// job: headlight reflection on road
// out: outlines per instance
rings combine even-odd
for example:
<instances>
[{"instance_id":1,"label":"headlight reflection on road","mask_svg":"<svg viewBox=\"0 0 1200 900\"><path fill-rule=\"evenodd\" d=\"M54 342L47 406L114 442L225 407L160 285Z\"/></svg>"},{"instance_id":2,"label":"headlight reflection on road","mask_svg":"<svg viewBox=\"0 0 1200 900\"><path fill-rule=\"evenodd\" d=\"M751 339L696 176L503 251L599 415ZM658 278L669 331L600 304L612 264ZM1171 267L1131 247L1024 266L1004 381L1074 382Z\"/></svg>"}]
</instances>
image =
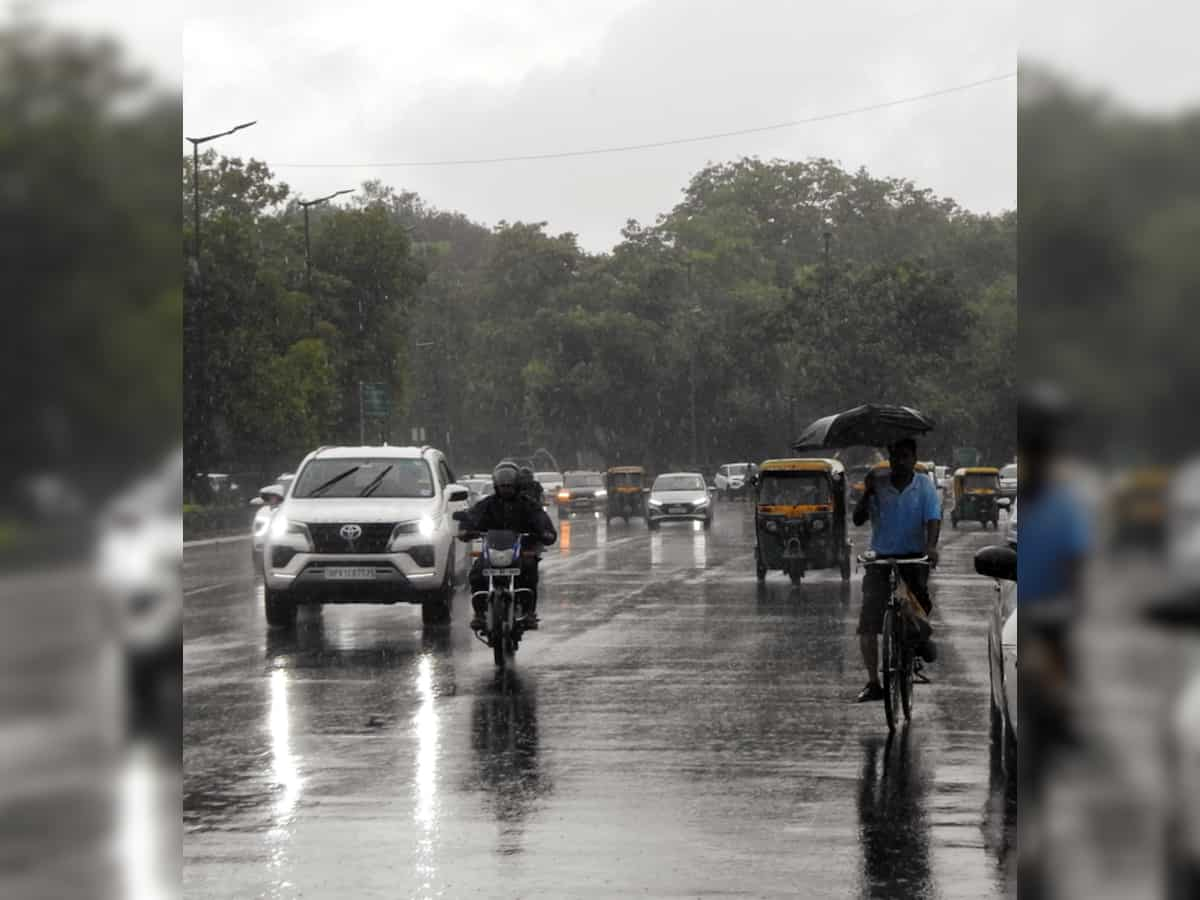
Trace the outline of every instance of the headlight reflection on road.
<instances>
[{"instance_id":1,"label":"headlight reflection on road","mask_svg":"<svg viewBox=\"0 0 1200 900\"><path fill-rule=\"evenodd\" d=\"M179 896L178 871L171 871L172 852L171 845L178 851L172 830L174 823L167 818L171 795L178 799L177 770L174 777L168 767L158 763L147 748L134 745L129 749L120 781L118 853L123 874L125 900L162 900Z\"/></svg>"},{"instance_id":2,"label":"headlight reflection on road","mask_svg":"<svg viewBox=\"0 0 1200 900\"><path fill-rule=\"evenodd\" d=\"M421 887L428 897L436 871L435 851L437 820L437 776L438 724L433 681L433 657L424 654L418 661L417 689L420 705L414 716L413 725L417 744L415 788L415 820L421 832L418 839L417 860L417 873Z\"/></svg>"},{"instance_id":3,"label":"headlight reflection on road","mask_svg":"<svg viewBox=\"0 0 1200 900\"><path fill-rule=\"evenodd\" d=\"M700 521L693 523L693 562L695 567L703 569L707 567L707 534L703 529L703 525Z\"/></svg>"},{"instance_id":4,"label":"headlight reflection on road","mask_svg":"<svg viewBox=\"0 0 1200 900\"><path fill-rule=\"evenodd\" d=\"M271 778L279 793L273 809L274 826L270 835L277 840L286 836L286 829L291 823L301 788L301 780L290 740L290 716L288 699L289 673L285 668L276 668L271 672L270 693L269 728L271 739Z\"/></svg>"},{"instance_id":5,"label":"headlight reflection on road","mask_svg":"<svg viewBox=\"0 0 1200 900\"><path fill-rule=\"evenodd\" d=\"M662 565L663 561L663 541L661 529L653 532L650 539L651 561L651 567L656 568Z\"/></svg>"}]
</instances>

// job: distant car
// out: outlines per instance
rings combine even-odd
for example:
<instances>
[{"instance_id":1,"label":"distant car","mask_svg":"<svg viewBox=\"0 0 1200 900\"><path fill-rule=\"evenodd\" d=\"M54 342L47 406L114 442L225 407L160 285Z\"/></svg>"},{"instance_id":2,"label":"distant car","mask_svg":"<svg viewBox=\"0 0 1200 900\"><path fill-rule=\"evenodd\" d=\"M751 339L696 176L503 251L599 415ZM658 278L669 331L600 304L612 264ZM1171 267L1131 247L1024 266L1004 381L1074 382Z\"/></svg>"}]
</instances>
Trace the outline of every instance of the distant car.
<instances>
[{"instance_id":1,"label":"distant car","mask_svg":"<svg viewBox=\"0 0 1200 900\"><path fill-rule=\"evenodd\" d=\"M555 496L559 518L567 518L571 513L590 512L603 508L607 498L604 475L594 471L569 471L564 473L563 484Z\"/></svg>"},{"instance_id":2,"label":"distant car","mask_svg":"<svg viewBox=\"0 0 1200 900\"><path fill-rule=\"evenodd\" d=\"M719 467L714 478L714 482L718 495L728 499L746 496L751 488L750 484L754 469L753 465L749 462L728 463Z\"/></svg>"},{"instance_id":3,"label":"distant car","mask_svg":"<svg viewBox=\"0 0 1200 900\"><path fill-rule=\"evenodd\" d=\"M1017 524L1012 521L1004 546L982 548L976 556L975 564L977 573L997 579L995 598L989 615L987 644L990 690L991 732L993 744L1000 754L1001 761L1006 771L1015 773L1018 728L1017 626Z\"/></svg>"},{"instance_id":4,"label":"distant car","mask_svg":"<svg viewBox=\"0 0 1200 900\"><path fill-rule=\"evenodd\" d=\"M98 517L99 534L95 562L96 578L117 626L117 636L125 652L128 684L136 700L146 700L177 672L182 658L182 554L182 483L184 470L182 452L178 450L158 469L109 503Z\"/></svg>"},{"instance_id":5,"label":"distant car","mask_svg":"<svg viewBox=\"0 0 1200 900\"><path fill-rule=\"evenodd\" d=\"M1000 471L1000 505L1011 505L1017 495L1018 483L1018 465L1014 462L1002 467Z\"/></svg>"},{"instance_id":6,"label":"distant car","mask_svg":"<svg viewBox=\"0 0 1200 900\"><path fill-rule=\"evenodd\" d=\"M664 521L678 520L701 521L705 529L710 529L713 519L713 513L707 485L701 473L669 473L658 476L653 483L648 501L647 525L653 531Z\"/></svg>"},{"instance_id":7,"label":"distant car","mask_svg":"<svg viewBox=\"0 0 1200 900\"><path fill-rule=\"evenodd\" d=\"M563 486L564 480L562 473L554 472L535 472L534 477L542 486L547 497L552 499Z\"/></svg>"},{"instance_id":8,"label":"distant car","mask_svg":"<svg viewBox=\"0 0 1200 900\"><path fill-rule=\"evenodd\" d=\"M258 508L252 523L252 558L256 571L263 575L263 550L269 525L276 511L286 496L287 489L295 477L293 473L283 473L277 477L273 484L260 488L259 494L249 502Z\"/></svg>"},{"instance_id":9,"label":"distant car","mask_svg":"<svg viewBox=\"0 0 1200 900\"><path fill-rule=\"evenodd\" d=\"M1168 492L1167 507L1168 529L1168 562L1172 575L1180 580L1200 583L1200 459L1183 465L1173 474Z\"/></svg>"},{"instance_id":10,"label":"distant car","mask_svg":"<svg viewBox=\"0 0 1200 900\"><path fill-rule=\"evenodd\" d=\"M491 476L473 476L458 479L459 484L467 488L470 494L467 502L472 506L493 492L493 484Z\"/></svg>"},{"instance_id":11,"label":"distant car","mask_svg":"<svg viewBox=\"0 0 1200 900\"><path fill-rule=\"evenodd\" d=\"M336 602L421 604L423 625L440 625L449 622L453 588L465 571L467 554L457 549L458 524L451 516L466 507L470 491L456 482L442 452L428 447L325 447L307 455L268 529L265 549L265 614L270 627L293 626L298 605Z\"/></svg>"}]
</instances>

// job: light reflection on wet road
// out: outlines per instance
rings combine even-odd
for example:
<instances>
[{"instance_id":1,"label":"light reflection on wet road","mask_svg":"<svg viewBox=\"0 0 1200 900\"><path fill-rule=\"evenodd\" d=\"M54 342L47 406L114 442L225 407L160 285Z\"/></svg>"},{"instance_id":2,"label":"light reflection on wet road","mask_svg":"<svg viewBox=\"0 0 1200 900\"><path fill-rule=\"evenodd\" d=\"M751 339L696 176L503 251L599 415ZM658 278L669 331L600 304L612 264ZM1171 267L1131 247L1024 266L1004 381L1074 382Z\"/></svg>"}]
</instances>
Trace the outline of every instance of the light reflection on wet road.
<instances>
[{"instance_id":1,"label":"light reflection on wet road","mask_svg":"<svg viewBox=\"0 0 1200 900\"><path fill-rule=\"evenodd\" d=\"M450 633L423 635L417 607L348 606L302 611L295 634L267 633L245 545L191 547L186 555L185 738L185 895L191 897L613 897L620 896L1015 897L1009 849L1016 843L1012 799L989 763L985 637L992 586L970 573L972 553L997 537L971 528L949 532L934 589L942 657L931 671L935 684L918 688L914 724L889 741L881 706L849 703L863 682L854 636L859 585L844 586L836 572L813 572L798 592L778 573L762 588L754 580L748 506L722 503L711 533L683 524L649 533L642 524L576 519L563 524L561 545L543 562L543 629L524 640L514 673L498 680L489 653L467 631L468 603L460 592Z\"/></svg>"}]
</instances>

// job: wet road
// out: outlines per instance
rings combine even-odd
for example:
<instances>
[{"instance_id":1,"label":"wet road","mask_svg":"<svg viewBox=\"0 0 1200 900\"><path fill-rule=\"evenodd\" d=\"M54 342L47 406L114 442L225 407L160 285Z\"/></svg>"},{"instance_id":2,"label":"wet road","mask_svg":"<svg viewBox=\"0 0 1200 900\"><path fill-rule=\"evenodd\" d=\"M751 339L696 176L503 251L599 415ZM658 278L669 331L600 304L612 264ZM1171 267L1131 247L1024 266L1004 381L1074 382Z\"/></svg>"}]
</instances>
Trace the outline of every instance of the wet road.
<instances>
[{"instance_id":1,"label":"wet road","mask_svg":"<svg viewBox=\"0 0 1200 900\"><path fill-rule=\"evenodd\" d=\"M881 704L851 704L864 679L855 640L860 574L846 587L834 571L812 573L798 591L776 572L761 590L754 581L749 507L722 502L711 534L680 524L651 533L642 526L574 519L543 564L542 630L524 640L514 673L498 681L488 650L468 634L468 598L456 594L454 628L442 636L423 636L417 607L349 606L302 612L294 635L268 634L245 542L189 547L185 554L184 755L185 897L837 897L976 898L1015 896L1015 800L990 762L987 707L986 618L993 587L971 571L973 550L998 538L971 525L945 534L942 566L933 581L941 659L929 671L935 684L917 687L914 723L889 741Z\"/></svg>"}]
</instances>

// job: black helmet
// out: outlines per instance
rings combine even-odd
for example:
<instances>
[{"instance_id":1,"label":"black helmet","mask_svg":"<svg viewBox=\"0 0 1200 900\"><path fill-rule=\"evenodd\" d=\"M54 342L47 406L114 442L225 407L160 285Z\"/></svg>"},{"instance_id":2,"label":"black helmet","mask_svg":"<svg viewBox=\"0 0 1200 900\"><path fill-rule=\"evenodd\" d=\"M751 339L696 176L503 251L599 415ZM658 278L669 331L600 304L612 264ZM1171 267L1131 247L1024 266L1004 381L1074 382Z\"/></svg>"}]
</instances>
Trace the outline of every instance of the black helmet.
<instances>
[{"instance_id":1,"label":"black helmet","mask_svg":"<svg viewBox=\"0 0 1200 900\"><path fill-rule=\"evenodd\" d=\"M522 466L519 470L518 475L518 485L522 488L532 487L535 480L533 470L526 466Z\"/></svg>"},{"instance_id":2,"label":"black helmet","mask_svg":"<svg viewBox=\"0 0 1200 900\"><path fill-rule=\"evenodd\" d=\"M509 486L516 490L519 482L519 471L517 466L513 463L505 461L497 465L493 472L493 483L494 489L499 493L501 486Z\"/></svg>"}]
</instances>

